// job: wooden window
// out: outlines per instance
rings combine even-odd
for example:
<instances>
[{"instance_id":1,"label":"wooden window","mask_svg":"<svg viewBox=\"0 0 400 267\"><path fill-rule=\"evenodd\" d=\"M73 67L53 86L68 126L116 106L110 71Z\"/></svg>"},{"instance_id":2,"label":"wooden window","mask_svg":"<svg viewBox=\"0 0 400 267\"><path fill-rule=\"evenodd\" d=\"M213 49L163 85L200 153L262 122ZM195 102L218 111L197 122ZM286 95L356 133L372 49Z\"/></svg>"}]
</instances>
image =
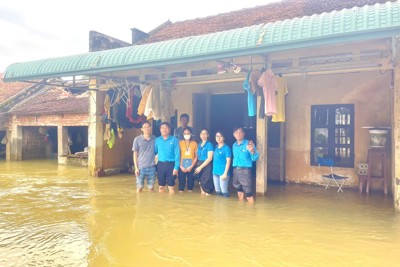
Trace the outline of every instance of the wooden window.
<instances>
[{"instance_id":1,"label":"wooden window","mask_svg":"<svg viewBox=\"0 0 400 267\"><path fill-rule=\"evenodd\" d=\"M354 104L340 104L338 105L311 105L311 165L318 165L317 158L318 157L332 158L334 161L334 165L338 167L345 167L354 168Z\"/></svg>"}]
</instances>

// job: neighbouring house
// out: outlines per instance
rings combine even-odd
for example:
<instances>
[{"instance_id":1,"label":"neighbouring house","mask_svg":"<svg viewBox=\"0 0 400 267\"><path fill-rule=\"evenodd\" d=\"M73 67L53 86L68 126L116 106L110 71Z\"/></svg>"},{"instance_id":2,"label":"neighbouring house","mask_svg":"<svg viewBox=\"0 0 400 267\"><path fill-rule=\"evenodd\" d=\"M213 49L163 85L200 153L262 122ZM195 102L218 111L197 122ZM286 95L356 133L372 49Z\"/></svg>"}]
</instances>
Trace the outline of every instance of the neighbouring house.
<instances>
[{"instance_id":1,"label":"neighbouring house","mask_svg":"<svg viewBox=\"0 0 400 267\"><path fill-rule=\"evenodd\" d=\"M121 92L134 85L144 88L150 86L171 97L176 116L187 112L191 117L191 122L197 132L203 128L209 129L212 134L221 129L230 132L234 125L245 125L247 136L255 141L261 157L256 165L255 187L258 194L266 194L269 179L290 183L317 184L321 182L317 161L318 156L328 156L334 159L337 171L350 177L345 187L356 188L360 185L355 166L359 163L367 161L371 143L369 128L389 129L390 137L386 151L386 166L373 166L385 170L396 209L400 210L400 102L400 51L400 1L350 1L285 0L277 3L204 18L174 23L167 23L148 34L140 34L134 29L136 45L72 56L14 64L7 68L4 76L6 81L15 81L51 78L57 76L87 76L90 90L89 104L89 170L92 175L109 168L123 168L131 159L131 142L136 133L133 131L116 141L114 149L109 149L104 138L106 127L100 115L104 109L104 101L111 88ZM258 71L280 81L278 92L285 104L285 120L277 123L264 113L269 107L262 102L270 95L257 88L256 95L250 96L242 88L247 75ZM248 100L252 96L257 102L257 116L248 116ZM371 188L382 190L382 183L375 182ZM255 76L250 88L256 87L259 76ZM157 100L160 105L168 102Z\"/></svg>"},{"instance_id":2,"label":"neighbouring house","mask_svg":"<svg viewBox=\"0 0 400 267\"><path fill-rule=\"evenodd\" d=\"M7 131L5 126L8 120L7 111L24 95L25 90L33 85L29 83L20 82L4 83L2 78L4 74L0 73L0 137L1 141L0 146L0 158L5 160L6 154L6 145L8 141Z\"/></svg>"},{"instance_id":3,"label":"neighbouring house","mask_svg":"<svg viewBox=\"0 0 400 267\"><path fill-rule=\"evenodd\" d=\"M4 157L14 160L43 159L58 159L60 164L66 164L75 163L87 165L88 129L88 108L89 104L87 91L71 91L65 88L39 84L14 82L12 83L2 83L1 105L2 133Z\"/></svg>"}]
</instances>

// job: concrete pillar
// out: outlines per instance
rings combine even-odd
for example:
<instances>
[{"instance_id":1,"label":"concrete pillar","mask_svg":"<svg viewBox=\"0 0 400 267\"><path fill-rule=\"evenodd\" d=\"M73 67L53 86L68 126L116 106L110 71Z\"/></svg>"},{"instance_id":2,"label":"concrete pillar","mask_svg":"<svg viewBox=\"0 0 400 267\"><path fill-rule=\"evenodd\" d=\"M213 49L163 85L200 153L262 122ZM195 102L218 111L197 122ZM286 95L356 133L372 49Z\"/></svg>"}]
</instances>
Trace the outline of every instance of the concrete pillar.
<instances>
[{"instance_id":1,"label":"concrete pillar","mask_svg":"<svg viewBox=\"0 0 400 267\"><path fill-rule=\"evenodd\" d=\"M22 144L23 146L22 137L22 127L13 124L10 137L10 160L22 160Z\"/></svg>"},{"instance_id":2,"label":"concrete pillar","mask_svg":"<svg viewBox=\"0 0 400 267\"><path fill-rule=\"evenodd\" d=\"M57 127L58 141L58 164L67 164L68 161L66 156L65 155L69 154L70 151L68 141L68 127L63 126L59 126Z\"/></svg>"},{"instance_id":3,"label":"concrete pillar","mask_svg":"<svg viewBox=\"0 0 400 267\"><path fill-rule=\"evenodd\" d=\"M285 123L283 122L281 123L280 124L280 144L279 163L280 169L279 174L279 178L280 182L285 182L285 135L286 137L285 128Z\"/></svg>"},{"instance_id":4,"label":"concrete pillar","mask_svg":"<svg viewBox=\"0 0 400 267\"><path fill-rule=\"evenodd\" d=\"M6 159L7 161L11 160L11 131L12 133L11 129L7 128L6 131L7 142L6 145Z\"/></svg>"},{"instance_id":5,"label":"concrete pillar","mask_svg":"<svg viewBox=\"0 0 400 267\"><path fill-rule=\"evenodd\" d=\"M267 118L263 119L258 118L257 114L257 130L256 134L257 142L257 149L259 153L259 158L256 165L256 193L261 195L265 195L267 188L267 157L268 145L267 134L268 122ZM259 110L261 103L261 99L259 96L257 99L257 110Z\"/></svg>"},{"instance_id":6,"label":"concrete pillar","mask_svg":"<svg viewBox=\"0 0 400 267\"><path fill-rule=\"evenodd\" d=\"M394 39L394 57L395 61L394 63L395 67L393 71L393 99L392 132L392 164L393 168L392 175L392 185L394 205L396 210L400 212L400 65L400 45L399 38Z\"/></svg>"},{"instance_id":7,"label":"concrete pillar","mask_svg":"<svg viewBox=\"0 0 400 267\"><path fill-rule=\"evenodd\" d=\"M89 174L95 177L99 170L103 170L103 126L101 121L100 112L102 110L104 103L103 97L102 96L103 92L99 91L91 90L89 93L89 116L88 139L88 162Z\"/></svg>"}]
</instances>

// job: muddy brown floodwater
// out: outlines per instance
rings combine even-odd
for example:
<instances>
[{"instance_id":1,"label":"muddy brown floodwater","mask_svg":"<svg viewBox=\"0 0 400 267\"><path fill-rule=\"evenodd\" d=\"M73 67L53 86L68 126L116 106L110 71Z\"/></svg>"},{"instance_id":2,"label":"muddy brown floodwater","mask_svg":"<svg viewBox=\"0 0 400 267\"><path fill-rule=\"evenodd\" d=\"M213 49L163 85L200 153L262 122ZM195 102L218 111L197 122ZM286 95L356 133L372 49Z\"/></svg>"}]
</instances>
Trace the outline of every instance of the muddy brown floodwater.
<instances>
[{"instance_id":1,"label":"muddy brown floodwater","mask_svg":"<svg viewBox=\"0 0 400 267\"><path fill-rule=\"evenodd\" d=\"M318 186L284 185L269 185L266 197L257 196L255 207L239 202L234 194L229 199L215 196L201 196L198 188L192 193L178 193L174 195L145 192L138 195L135 191L135 179L129 174L103 178L88 177L87 168L56 165L55 161L32 161L10 162L1 161L0 166L0 266L149 266L153 267L184 266L360 266L400 266L400 214L396 213L391 199L378 192L374 192L368 197L348 189L341 193Z\"/></svg>"}]
</instances>

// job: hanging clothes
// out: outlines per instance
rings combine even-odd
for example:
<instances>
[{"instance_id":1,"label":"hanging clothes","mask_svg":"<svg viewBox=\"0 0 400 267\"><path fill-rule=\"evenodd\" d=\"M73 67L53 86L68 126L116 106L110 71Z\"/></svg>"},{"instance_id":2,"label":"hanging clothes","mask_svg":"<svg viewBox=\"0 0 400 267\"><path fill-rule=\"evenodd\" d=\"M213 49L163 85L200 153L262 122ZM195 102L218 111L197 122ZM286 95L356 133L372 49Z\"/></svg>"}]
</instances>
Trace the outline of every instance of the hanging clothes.
<instances>
[{"instance_id":1,"label":"hanging clothes","mask_svg":"<svg viewBox=\"0 0 400 267\"><path fill-rule=\"evenodd\" d=\"M276 101L277 113L272 116L272 122L285 122L285 97L288 93L288 89L286 81L283 77L277 76L279 77L276 77L278 87L277 90Z\"/></svg>"},{"instance_id":2,"label":"hanging clothes","mask_svg":"<svg viewBox=\"0 0 400 267\"><path fill-rule=\"evenodd\" d=\"M105 123L105 128L103 138L104 141L107 141L111 139L111 125L112 124L108 123L106 125Z\"/></svg>"},{"instance_id":3,"label":"hanging clothes","mask_svg":"<svg viewBox=\"0 0 400 267\"><path fill-rule=\"evenodd\" d=\"M116 140L115 135L114 129L112 128L111 127L110 138L107 142L108 147L111 149L112 149L114 145Z\"/></svg>"},{"instance_id":4,"label":"hanging clothes","mask_svg":"<svg viewBox=\"0 0 400 267\"><path fill-rule=\"evenodd\" d=\"M243 119L242 126L243 126L245 130L250 129L252 129L256 127L256 116L249 116L248 113L249 108L248 105L248 101L244 100L243 101L244 104L243 109Z\"/></svg>"},{"instance_id":5,"label":"hanging clothes","mask_svg":"<svg viewBox=\"0 0 400 267\"><path fill-rule=\"evenodd\" d=\"M277 113L276 102L277 83L276 78L274 74L271 69L267 69L269 70L264 71L258 81L258 84L263 87L263 93L265 100L265 109L264 111L266 116L271 116Z\"/></svg>"},{"instance_id":6,"label":"hanging clothes","mask_svg":"<svg viewBox=\"0 0 400 267\"><path fill-rule=\"evenodd\" d=\"M249 80L250 88L251 92L257 96L259 96L263 95L263 89L258 83L258 81L261 76L261 71L257 69L252 69L251 72Z\"/></svg>"},{"instance_id":7,"label":"hanging clothes","mask_svg":"<svg viewBox=\"0 0 400 267\"><path fill-rule=\"evenodd\" d=\"M150 93L147 100L144 112L144 115L148 117L148 120L150 115L152 115L152 118L156 120L160 120L161 119L160 108L160 85L158 84L154 84Z\"/></svg>"},{"instance_id":8,"label":"hanging clothes","mask_svg":"<svg viewBox=\"0 0 400 267\"><path fill-rule=\"evenodd\" d=\"M130 122L133 122L133 116L138 116L137 114L137 110L135 113L134 111L133 104L134 106L134 98L135 90L133 86L131 84L128 89L128 95L126 107L126 118L128 118Z\"/></svg>"},{"instance_id":9,"label":"hanging clothes","mask_svg":"<svg viewBox=\"0 0 400 267\"><path fill-rule=\"evenodd\" d=\"M146 100L145 105L143 111L143 115L147 117L147 120L149 120L153 119L152 107L153 91L153 87L150 87L147 99Z\"/></svg>"},{"instance_id":10,"label":"hanging clothes","mask_svg":"<svg viewBox=\"0 0 400 267\"><path fill-rule=\"evenodd\" d=\"M250 79L251 74L252 70L250 70L247 75L245 80L242 86L243 88L247 93L247 103L248 109L247 107L248 113L246 114L250 117L255 116L256 114L256 98L255 91L253 92L251 88Z\"/></svg>"},{"instance_id":11,"label":"hanging clothes","mask_svg":"<svg viewBox=\"0 0 400 267\"><path fill-rule=\"evenodd\" d=\"M141 123L146 119L142 116L138 114L138 108L142 98L142 95L139 84L134 86L130 86L128 92L128 97L126 113L126 117L135 128L141 128Z\"/></svg>"},{"instance_id":12,"label":"hanging clothes","mask_svg":"<svg viewBox=\"0 0 400 267\"><path fill-rule=\"evenodd\" d=\"M137 110L137 114L139 115L143 115L149 95L152 89L152 85L147 85L144 89L142 93L142 97L138 106Z\"/></svg>"},{"instance_id":13,"label":"hanging clothes","mask_svg":"<svg viewBox=\"0 0 400 267\"><path fill-rule=\"evenodd\" d=\"M104 114L106 114L106 118L108 121L111 117L110 105L111 105L110 99L110 95L107 93L105 97L104 104Z\"/></svg>"},{"instance_id":14,"label":"hanging clothes","mask_svg":"<svg viewBox=\"0 0 400 267\"><path fill-rule=\"evenodd\" d=\"M160 88L160 117L161 121L164 121L169 122L171 118L175 115L175 109L173 104L171 95L172 93L173 88L169 87L164 87Z\"/></svg>"}]
</instances>

